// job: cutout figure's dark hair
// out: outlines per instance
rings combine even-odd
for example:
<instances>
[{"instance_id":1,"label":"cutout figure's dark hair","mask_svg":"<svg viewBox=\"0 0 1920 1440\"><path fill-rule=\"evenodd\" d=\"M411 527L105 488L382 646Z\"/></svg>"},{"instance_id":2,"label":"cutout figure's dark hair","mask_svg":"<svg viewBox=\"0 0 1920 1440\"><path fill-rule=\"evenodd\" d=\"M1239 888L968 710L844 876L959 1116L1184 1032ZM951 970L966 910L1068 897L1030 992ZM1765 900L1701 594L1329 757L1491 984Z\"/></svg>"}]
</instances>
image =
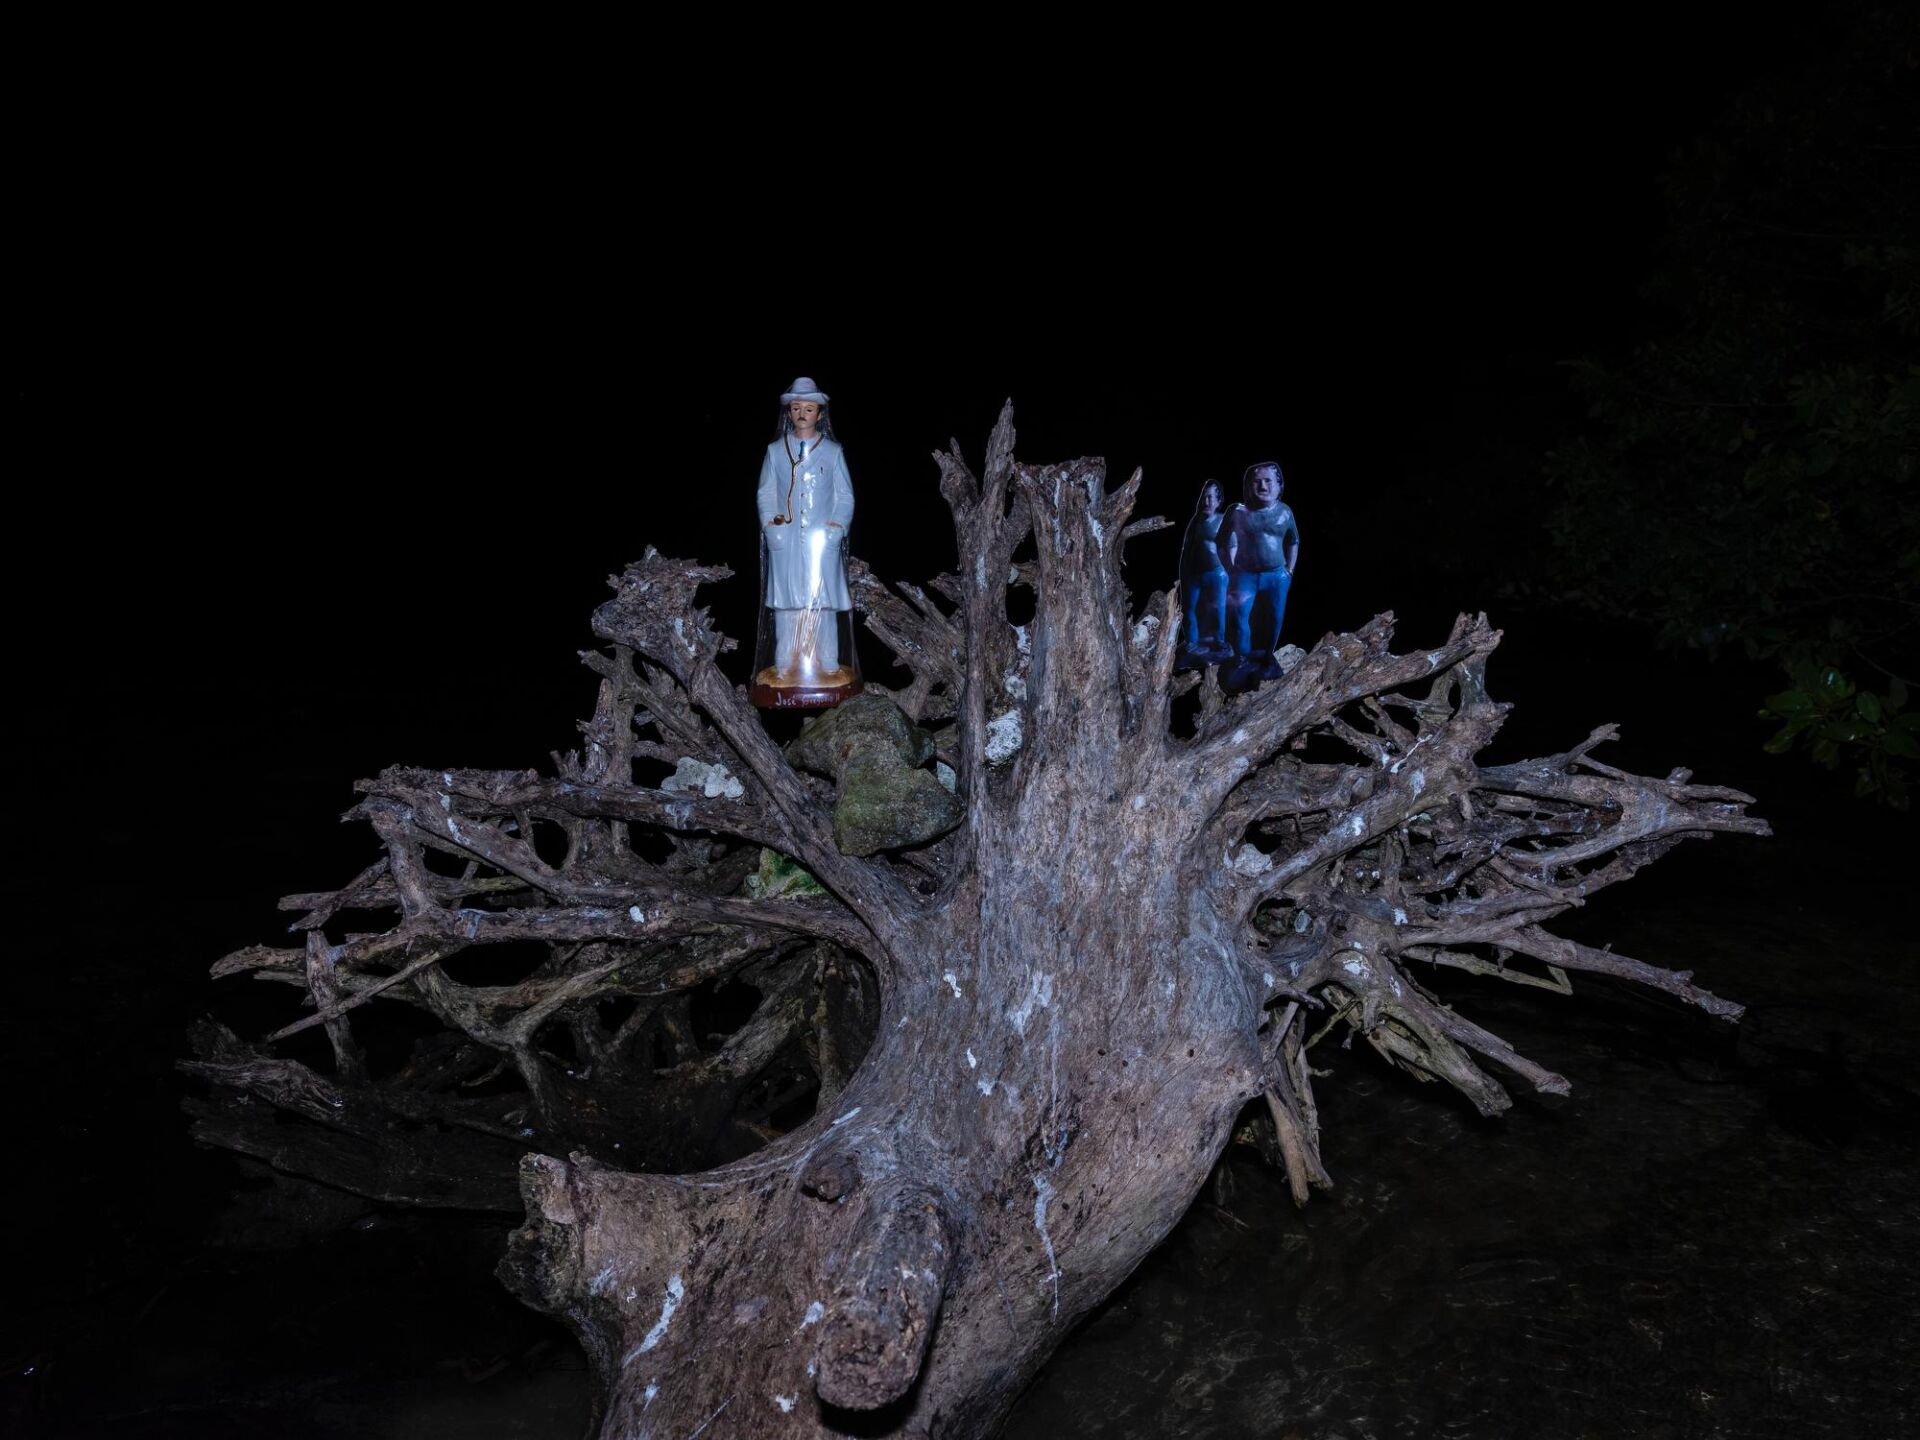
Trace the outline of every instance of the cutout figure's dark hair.
<instances>
[{"instance_id":1,"label":"cutout figure's dark hair","mask_svg":"<svg viewBox=\"0 0 1920 1440\"><path fill-rule=\"evenodd\" d=\"M1277 461L1262 461L1249 465L1243 473L1242 484L1242 501L1250 501L1252 497L1251 488L1255 472L1271 467L1276 473L1282 493L1284 492L1285 481L1284 472Z\"/></svg>"}]
</instances>

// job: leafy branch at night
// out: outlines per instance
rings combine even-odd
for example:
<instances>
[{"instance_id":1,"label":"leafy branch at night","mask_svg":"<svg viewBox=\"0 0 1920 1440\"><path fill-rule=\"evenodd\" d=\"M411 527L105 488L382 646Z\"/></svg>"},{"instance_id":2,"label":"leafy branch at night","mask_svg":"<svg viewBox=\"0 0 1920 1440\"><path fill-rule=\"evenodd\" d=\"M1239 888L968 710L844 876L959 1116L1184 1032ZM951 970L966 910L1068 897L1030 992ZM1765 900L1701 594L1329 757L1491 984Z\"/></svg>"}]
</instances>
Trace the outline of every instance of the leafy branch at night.
<instances>
[{"instance_id":1,"label":"leafy branch at night","mask_svg":"<svg viewBox=\"0 0 1920 1440\"><path fill-rule=\"evenodd\" d=\"M1845 40L1816 63L1817 83L1759 86L1731 107L1714 131L1676 159L1665 185L1668 213L1659 271L1645 291L1659 318L1631 352L1580 361L1574 380L1589 410L1583 432L1550 455L1547 473L1557 495L1554 593L1601 613L1646 622L1667 647L1736 652L1778 664L1787 684L1759 708L1774 728L1765 748L1854 771L1856 792L1906 807L1920 738L1907 698L1920 664L1920 486L1915 472L1920 370L1913 362L1920 307L1915 281L1920 246L1904 116L1906 77L1892 14L1863 9Z\"/></svg>"}]
</instances>

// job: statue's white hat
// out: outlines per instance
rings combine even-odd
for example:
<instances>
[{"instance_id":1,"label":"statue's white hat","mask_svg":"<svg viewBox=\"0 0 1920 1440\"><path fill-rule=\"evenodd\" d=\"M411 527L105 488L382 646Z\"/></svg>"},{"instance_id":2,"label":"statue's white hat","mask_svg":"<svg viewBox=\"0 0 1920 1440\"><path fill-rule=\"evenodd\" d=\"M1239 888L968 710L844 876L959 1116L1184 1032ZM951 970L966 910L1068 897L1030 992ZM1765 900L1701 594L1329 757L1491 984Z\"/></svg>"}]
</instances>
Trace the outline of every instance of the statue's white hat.
<instances>
[{"instance_id":1,"label":"statue's white hat","mask_svg":"<svg viewBox=\"0 0 1920 1440\"><path fill-rule=\"evenodd\" d=\"M808 401L824 405L829 402L829 396L820 391L812 378L803 376L796 379L789 390L780 397L781 404L789 404L797 400Z\"/></svg>"}]
</instances>

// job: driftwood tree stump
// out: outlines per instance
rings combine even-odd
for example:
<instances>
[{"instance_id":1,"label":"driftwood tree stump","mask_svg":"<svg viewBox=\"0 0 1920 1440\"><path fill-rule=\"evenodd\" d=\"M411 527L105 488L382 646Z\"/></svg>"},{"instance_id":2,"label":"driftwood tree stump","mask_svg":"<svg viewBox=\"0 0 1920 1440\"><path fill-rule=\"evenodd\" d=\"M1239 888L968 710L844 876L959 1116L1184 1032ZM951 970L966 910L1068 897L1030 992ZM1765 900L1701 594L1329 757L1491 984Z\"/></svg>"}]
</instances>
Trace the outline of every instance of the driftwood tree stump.
<instances>
[{"instance_id":1,"label":"driftwood tree stump","mask_svg":"<svg viewBox=\"0 0 1920 1440\"><path fill-rule=\"evenodd\" d=\"M1510 1104L1496 1073L1551 1092L1568 1084L1435 999L1417 977L1444 965L1561 987L1570 971L1634 979L1729 1019L1740 1011L1671 972L1551 936L1543 923L1694 834L1767 831L1736 791L1629 775L1590 758L1609 728L1548 759L1482 769L1474 760L1506 714L1481 683L1499 632L1464 616L1437 647L1394 654L1391 616L1321 641L1281 680L1237 698L1172 670L1180 618L1171 594L1132 614L1120 570L1124 543L1140 477L1108 494L1100 461L1016 465L1007 411L977 479L954 449L937 457L958 534L960 572L900 597L860 570L856 603L914 678L894 699L956 771L961 821L937 840L856 859L835 846L832 783L794 769L715 660L726 648L693 593L726 573L646 554L594 618L602 690L582 755L562 758L557 774L392 769L362 788L386 858L340 893L303 897L303 950L247 950L221 964L305 986L328 1036L332 1076L209 1030L195 1069L222 1087L309 1117L334 1151L307 1156L206 1105L202 1133L308 1172L345 1174L343 1135L360 1169L335 1182L424 1203L498 1203L461 1187L513 1149L532 1149L521 1165L527 1216L502 1272L528 1302L567 1318L593 1357L606 1436L987 1435L1060 1338L1130 1272L1185 1211L1250 1102L1298 1201L1324 1184L1307 1047L1310 1014L1350 1027L1397 1067L1456 1086L1485 1114ZM394 1074L369 1077L349 1016L374 997L423 1007L451 1033ZM729 976L752 985L760 1003L718 1046L688 1033L684 997ZM524 979L490 986L452 978L448 962L480 947L529 940L544 958ZM388 908L398 924L330 944L322 930L338 912ZM785 1083L817 1103L783 1130L770 1092ZM716 1137L751 1155L691 1173L652 1173L710 1160ZM1032 587L1032 621L1009 623L1009 594ZM648 762L671 781L636 783Z\"/></svg>"}]
</instances>

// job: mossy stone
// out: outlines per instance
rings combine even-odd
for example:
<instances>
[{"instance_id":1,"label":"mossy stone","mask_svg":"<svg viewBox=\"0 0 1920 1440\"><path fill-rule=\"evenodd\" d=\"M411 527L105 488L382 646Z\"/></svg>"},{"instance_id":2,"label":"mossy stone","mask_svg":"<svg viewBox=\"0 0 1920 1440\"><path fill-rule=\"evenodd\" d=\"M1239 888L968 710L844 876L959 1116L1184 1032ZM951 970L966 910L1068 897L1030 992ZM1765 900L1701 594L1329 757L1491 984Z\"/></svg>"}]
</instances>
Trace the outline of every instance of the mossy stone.
<instances>
[{"instance_id":1,"label":"mossy stone","mask_svg":"<svg viewBox=\"0 0 1920 1440\"><path fill-rule=\"evenodd\" d=\"M837 786L834 820L836 846L844 853L858 856L925 843L959 822L962 803L928 771L920 768L933 756L932 739L889 700L868 691L812 719L784 752L794 766L832 777Z\"/></svg>"}]
</instances>

